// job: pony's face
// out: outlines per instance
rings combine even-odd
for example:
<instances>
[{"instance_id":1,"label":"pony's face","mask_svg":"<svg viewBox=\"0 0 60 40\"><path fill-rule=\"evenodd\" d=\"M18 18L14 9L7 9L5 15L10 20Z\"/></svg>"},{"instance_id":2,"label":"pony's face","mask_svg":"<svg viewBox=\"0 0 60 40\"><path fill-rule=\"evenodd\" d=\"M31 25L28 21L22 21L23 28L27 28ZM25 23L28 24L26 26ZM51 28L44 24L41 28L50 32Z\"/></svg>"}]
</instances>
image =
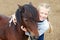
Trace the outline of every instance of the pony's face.
<instances>
[{"instance_id":1,"label":"pony's face","mask_svg":"<svg viewBox=\"0 0 60 40\"><path fill-rule=\"evenodd\" d=\"M26 30L27 28L28 33L29 31L32 36L36 36L36 38L39 34L38 35L38 31L37 27L38 28L36 19L37 21L38 17L37 19L38 14L37 9L31 5L25 5L23 9L24 11L22 14L23 19L22 17Z\"/></svg>"},{"instance_id":2,"label":"pony's face","mask_svg":"<svg viewBox=\"0 0 60 40\"><path fill-rule=\"evenodd\" d=\"M38 35L38 31L37 27L38 27L36 22L35 21L31 21L33 20L28 18L23 17L23 25L27 30L29 32L31 36L35 36L38 37L39 33Z\"/></svg>"},{"instance_id":3,"label":"pony's face","mask_svg":"<svg viewBox=\"0 0 60 40\"><path fill-rule=\"evenodd\" d=\"M38 13L36 8L32 5L26 4L28 5L23 5L25 6L18 8L20 9L20 13L23 13L21 14L22 24L27 30L30 34L32 36L38 37L39 33L38 35L38 31L37 27L38 28L36 19L37 21L38 19Z\"/></svg>"}]
</instances>

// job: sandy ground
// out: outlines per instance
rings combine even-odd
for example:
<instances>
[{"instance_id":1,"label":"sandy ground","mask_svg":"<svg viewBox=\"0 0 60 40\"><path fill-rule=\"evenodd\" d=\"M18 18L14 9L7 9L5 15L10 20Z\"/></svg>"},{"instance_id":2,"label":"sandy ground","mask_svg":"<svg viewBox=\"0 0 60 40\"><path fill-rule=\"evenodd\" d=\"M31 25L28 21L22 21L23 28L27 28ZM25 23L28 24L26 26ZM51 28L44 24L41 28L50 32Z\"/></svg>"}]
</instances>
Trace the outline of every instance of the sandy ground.
<instances>
[{"instance_id":1,"label":"sandy ground","mask_svg":"<svg viewBox=\"0 0 60 40\"><path fill-rule=\"evenodd\" d=\"M37 7L39 4L40 3L45 2L50 4L51 6L51 11L49 17L50 21L53 26L54 31L52 32L54 33L49 34L51 33L46 32L45 35L45 40L60 40L60 17L59 19L60 15L60 7L59 9L60 5L60 0L0 0L0 14L2 14L8 16L13 15L11 14L15 13L16 9L18 8L17 4L23 5L23 4L31 2Z\"/></svg>"}]
</instances>

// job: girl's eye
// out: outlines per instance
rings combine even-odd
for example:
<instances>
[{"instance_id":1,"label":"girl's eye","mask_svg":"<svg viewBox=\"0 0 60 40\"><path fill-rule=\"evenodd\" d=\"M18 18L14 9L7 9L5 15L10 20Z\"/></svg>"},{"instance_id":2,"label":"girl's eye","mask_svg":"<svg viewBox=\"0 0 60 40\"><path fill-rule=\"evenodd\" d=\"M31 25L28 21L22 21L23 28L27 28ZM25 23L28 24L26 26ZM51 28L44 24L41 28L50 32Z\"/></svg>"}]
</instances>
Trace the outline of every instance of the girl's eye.
<instances>
[{"instance_id":1,"label":"girl's eye","mask_svg":"<svg viewBox=\"0 0 60 40\"><path fill-rule=\"evenodd\" d=\"M45 15L48 15L46 12Z\"/></svg>"},{"instance_id":2,"label":"girl's eye","mask_svg":"<svg viewBox=\"0 0 60 40\"><path fill-rule=\"evenodd\" d=\"M44 14L42 11L41 14Z\"/></svg>"}]
</instances>

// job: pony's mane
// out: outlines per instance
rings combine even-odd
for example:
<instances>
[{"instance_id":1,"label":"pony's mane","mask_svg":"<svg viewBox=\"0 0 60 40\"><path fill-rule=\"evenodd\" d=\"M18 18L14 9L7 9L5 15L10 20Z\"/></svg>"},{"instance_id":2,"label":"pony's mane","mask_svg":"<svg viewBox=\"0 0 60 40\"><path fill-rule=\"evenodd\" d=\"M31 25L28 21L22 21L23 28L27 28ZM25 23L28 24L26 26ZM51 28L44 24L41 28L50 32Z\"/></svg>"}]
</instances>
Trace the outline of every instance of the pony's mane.
<instances>
[{"instance_id":1,"label":"pony's mane","mask_svg":"<svg viewBox=\"0 0 60 40\"><path fill-rule=\"evenodd\" d=\"M21 10L18 8L15 15L17 20L17 24L18 22L20 25L21 19Z\"/></svg>"},{"instance_id":2,"label":"pony's mane","mask_svg":"<svg viewBox=\"0 0 60 40\"><path fill-rule=\"evenodd\" d=\"M31 4L32 5L28 4L30 5L27 4L23 6L25 7L24 8L30 13L31 13L32 16L30 18L34 21L36 21L36 17L38 20L38 13L36 8Z\"/></svg>"}]
</instances>

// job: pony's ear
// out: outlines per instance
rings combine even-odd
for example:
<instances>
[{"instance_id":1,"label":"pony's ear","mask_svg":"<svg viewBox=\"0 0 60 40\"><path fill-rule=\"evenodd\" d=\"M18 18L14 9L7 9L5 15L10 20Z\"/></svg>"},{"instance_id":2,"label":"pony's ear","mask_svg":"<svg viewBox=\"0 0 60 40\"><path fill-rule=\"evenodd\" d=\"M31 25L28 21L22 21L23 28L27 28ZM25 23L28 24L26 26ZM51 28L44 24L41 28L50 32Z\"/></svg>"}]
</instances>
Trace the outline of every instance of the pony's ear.
<instances>
[{"instance_id":1,"label":"pony's ear","mask_svg":"<svg viewBox=\"0 0 60 40\"><path fill-rule=\"evenodd\" d=\"M17 4L19 8L23 7L19 4Z\"/></svg>"},{"instance_id":2,"label":"pony's ear","mask_svg":"<svg viewBox=\"0 0 60 40\"><path fill-rule=\"evenodd\" d=\"M32 5L32 2L29 2L29 5Z\"/></svg>"},{"instance_id":3,"label":"pony's ear","mask_svg":"<svg viewBox=\"0 0 60 40\"><path fill-rule=\"evenodd\" d=\"M24 4L22 7L19 3L18 5L19 9L21 13L24 13L25 11Z\"/></svg>"}]
</instances>

